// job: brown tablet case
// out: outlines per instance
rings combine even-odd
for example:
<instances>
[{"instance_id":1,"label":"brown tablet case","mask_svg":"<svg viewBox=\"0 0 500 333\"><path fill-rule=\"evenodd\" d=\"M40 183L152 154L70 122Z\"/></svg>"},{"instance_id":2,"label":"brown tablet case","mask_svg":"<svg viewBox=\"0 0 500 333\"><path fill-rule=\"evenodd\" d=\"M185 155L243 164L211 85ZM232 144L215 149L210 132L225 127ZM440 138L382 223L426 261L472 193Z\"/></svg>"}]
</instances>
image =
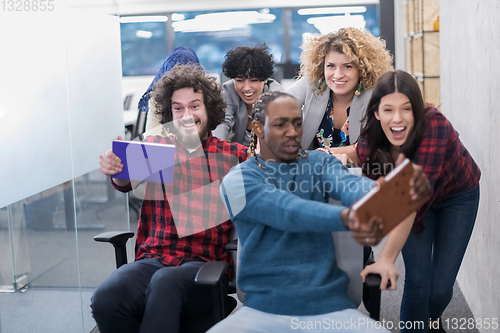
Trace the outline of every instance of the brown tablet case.
<instances>
[{"instance_id":1,"label":"brown tablet case","mask_svg":"<svg viewBox=\"0 0 500 333\"><path fill-rule=\"evenodd\" d=\"M430 198L427 196L418 200L412 200L409 193L410 187L409 183L413 175L413 165L409 159L405 159L400 165L393 170L384 178L378 180L380 186L376 186L368 193L353 205L353 210L355 210L361 223L367 223L374 216L381 218L383 223L383 233L384 237L388 233L413 212L417 210Z\"/></svg>"}]
</instances>

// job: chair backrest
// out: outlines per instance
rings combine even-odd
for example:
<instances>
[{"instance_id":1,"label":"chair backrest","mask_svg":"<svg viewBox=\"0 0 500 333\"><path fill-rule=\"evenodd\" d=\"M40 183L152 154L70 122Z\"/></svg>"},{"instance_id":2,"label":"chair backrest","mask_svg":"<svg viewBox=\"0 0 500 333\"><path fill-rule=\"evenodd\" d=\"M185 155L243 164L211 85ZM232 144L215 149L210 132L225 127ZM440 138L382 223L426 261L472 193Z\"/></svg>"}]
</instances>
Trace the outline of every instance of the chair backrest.
<instances>
[{"instance_id":1,"label":"chair backrest","mask_svg":"<svg viewBox=\"0 0 500 333\"><path fill-rule=\"evenodd\" d=\"M361 304L363 292L363 282L360 273L363 269L364 259L364 251L363 246L359 244L353 239L348 231L344 231L342 232L336 232L332 234L333 236L335 246L337 263L338 267L348 275L350 280L348 290L352 302L357 307ZM348 169L350 173L360 176L362 175L361 168L352 167ZM329 203L339 205L340 203L334 200L330 200Z\"/></svg>"},{"instance_id":2,"label":"chair backrest","mask_svg":"<svg viewBox=\"0 0 500 333\"><path fill-rule=\"evenodd\" d=\"M364 253L363 247L354 240L348 231L332 233L335 246L337 266L349 276L349 281L348 292L351 300L356 307L357 307L361 304L363 292L363 282L360 273L363 269ZM238 241L236 254L232 250L235 270L236 272L236 283L238 280L238 271L239 257L241 249L241 243ZM245 297L245 293L241 291L237 282L236 284L236 289L238 298L243 304Z\"/></svg>"},{"instance_id":3,"label":"chair backrest","mask_svg":"<svg viewBox=\"0 0 500 333\"><path fill-rule=\"evenodd\" d=\"M360 273L363 269L363 247L353 239L348 231L341 232L336 232L332 234L334 240L337 262L337 266L349 276L349 283L348 290L350 299L357 308L361 303L363 291L363 282Z\"/></svg>"},{"instance_id":4,"label":"chair backrest","mask_svg":"<svg viewBox=\"0 0 500 333\"><path fill-rule=\"evenodd\" d=\"M126 96L124 100L124 110L130 110L131 101L132 101L133 94L130 94Z\"/></svg>"},{"instance_id":5,"label":"chair backrest","mask_svg":"<svg viewBox=\"0 0 500 333\"><path fill-rule=\"evenodd\" d=\"M239 273L238 267L239 259L241 248L241 242L238 241L237 245L237 249L235 257L236 257L234 261L235 263L236 277L236 281L238 281L238 271ZM236 288L238 299L243 303L244 303L245 295L245 293L241 291L238 285L238 283L236 283Z\"/></svg>"},{"instance_id":6,"label":"chair backrest","mask_svg":"<svg viewBox=\"0 0 500 333\"><path fill-rule=\"evenodd\" d=\"M139 111L138 112L136 123L134 127L133 138L138 138L136 137L141 136L141 138L138 140L142 140L142 136L142 135L145 131L147 116L147 112L143 112Z\"/></svg>"}]
</instances>

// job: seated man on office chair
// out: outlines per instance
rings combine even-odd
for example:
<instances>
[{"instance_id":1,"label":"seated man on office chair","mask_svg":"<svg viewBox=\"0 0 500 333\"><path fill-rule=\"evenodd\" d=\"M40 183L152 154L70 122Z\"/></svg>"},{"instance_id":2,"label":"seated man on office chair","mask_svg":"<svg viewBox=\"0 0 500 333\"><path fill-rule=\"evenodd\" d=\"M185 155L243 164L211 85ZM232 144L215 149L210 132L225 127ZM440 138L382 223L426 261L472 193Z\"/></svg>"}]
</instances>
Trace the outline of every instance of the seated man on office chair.
<instances>
[{"instance_id":1,"label":"seated man on office chair","mask_svg":"<svg viewBox=\"0 0 500 333\"><path fill-rule=\"evenodd\" d=\"M253 135L249 150L251 157L245 162L233 168L225 178L221 186L221 194L236 227L241 245L238 276L239 287L245 294L244 306L211 329L209 333L244 332L292 332L299 331L329 332L334 329L340 331L389 332L374 321L356 310L348 295L348 276L337 267L332 232L349 230L356 241L364 245L376 245L381 239L381 221L374 216L368 225L360 224L355 212L347 208L371 189L373 182L365 177L351 175L336 157L317 151L304 152L300 146L302 131L302 110L293 96L280 92L271 92L262 95L253 107ZM431 189L421 168L416 167L410 191L413 199L418 199ZM405 221L390 233L399 233L399 238L406 239L411 225L411 219L409 224ZM329 205L328 197L341 201L343 206ZM261 154L256 155L254 150L258 139ZM376 273L386 275L385 269L381 269ZM395 277L391 276L391 282L395 287Z\"/></svg>"},{"instance_id":2,"label":"seated man on office chair","mask_svg":"<svg viewBox=\"0 0 500 333\"><path fill-rule=\"evenodd\" d=\"M91 305L94 318L101 333L116 332L179 332L181 315L211 312L212 300L211 291L195 286L194 279L203 262L221 260L232 263L224 249L234 228L219 196L219 182L233 166L247 159L247 148L241 145L220 140L212 136L211 132L224 118L225 103L222 97L220 86L200 68L183 65L178 65L161 79L155 88L152 98L162 123L166 124L174 135L169 137L157 136L145 138L147 142L174 143L176 147L173 184L148 183L138 225L135 262L120 267L94 292ZM123 167L119 159L110 149L100 156L101 172L110 176L113 185L118 191L127 192L132 190L131 181L113 178Z\"/></svg>"}]
</instances>

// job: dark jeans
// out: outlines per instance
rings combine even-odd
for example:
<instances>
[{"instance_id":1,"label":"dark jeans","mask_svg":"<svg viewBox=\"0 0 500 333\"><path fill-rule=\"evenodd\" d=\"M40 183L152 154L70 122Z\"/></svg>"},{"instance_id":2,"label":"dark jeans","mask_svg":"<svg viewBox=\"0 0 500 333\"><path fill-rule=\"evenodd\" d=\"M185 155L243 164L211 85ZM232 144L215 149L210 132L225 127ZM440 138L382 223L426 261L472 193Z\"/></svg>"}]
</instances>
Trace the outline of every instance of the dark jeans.
<instances>
[{"instance_id":1,"label":"dark jeans","mask_svg":"<svg viewBox=\"0 0 500 333\"><path fill-rule=\"evenodd\" d=\"M432 206L424 217L425 230L420 233L411 233L403 248L402 253L405 265L405 282L400 317L402 321L423 321L425 328L421 330L401 330L401 332L427 332L429 318L436 319L440 317L453 297L453 286L469 241L475 223L479 201L479 184L471 189L452 195L441 202Z\"/></svg>"},{"instance_id":2,"label":"dark jeans","mask_svg":"<svg viewBox=\"0 0 500 333\"><path fill-rule=\"evenodd\" d=\"M124 265L112 273L96 290L92 298L91 305L93 316L101 333L174 332L179 333L181 313L183 317L192 317L212 311L212 290L206 286L195 286L194 279L199 269L205 262L195 261L190 261L178 266L166 266L155 259L143 259L138 261Z\"/></svg>"}]
</instances>

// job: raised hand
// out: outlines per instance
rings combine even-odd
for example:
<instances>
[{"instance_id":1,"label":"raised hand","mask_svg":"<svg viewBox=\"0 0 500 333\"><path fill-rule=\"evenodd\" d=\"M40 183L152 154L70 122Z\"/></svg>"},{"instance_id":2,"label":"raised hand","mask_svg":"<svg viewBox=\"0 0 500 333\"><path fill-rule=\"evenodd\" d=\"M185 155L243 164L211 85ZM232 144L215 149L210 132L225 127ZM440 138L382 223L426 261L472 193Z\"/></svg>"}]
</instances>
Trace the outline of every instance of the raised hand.
<instances>
[{"instance_id":1,"label":"raised hand","mask_svg":"<svg viewBox=\"0 0 500 333\"><path fill-rule=\"evenodd\" d=\"M350 209L349 210L345 209L344 211L347 211L343 214L342 220L345 226L350 230L351 234L355 241L364 246L370 246L377 245L381 241L383 237L382 233L383 225L383 221L377 217L372 217L366 225L360 222L355 211Z\"/></svg>"},{"instance_id":2,"label":"raised hand","mask_svg":"<svg viewBox=\"0 0 500 333\"><path fill-rule=\"evenodd\" d=\"M101 172L105 174L105 175L112 176L122 171L123 165L121 162L120 158L116 155L115 155L111 149L107 149L106 151L100 154L100 168ZM121 136L116 137L118 140L122 140Z\"/></svg>"}]
</instances>

